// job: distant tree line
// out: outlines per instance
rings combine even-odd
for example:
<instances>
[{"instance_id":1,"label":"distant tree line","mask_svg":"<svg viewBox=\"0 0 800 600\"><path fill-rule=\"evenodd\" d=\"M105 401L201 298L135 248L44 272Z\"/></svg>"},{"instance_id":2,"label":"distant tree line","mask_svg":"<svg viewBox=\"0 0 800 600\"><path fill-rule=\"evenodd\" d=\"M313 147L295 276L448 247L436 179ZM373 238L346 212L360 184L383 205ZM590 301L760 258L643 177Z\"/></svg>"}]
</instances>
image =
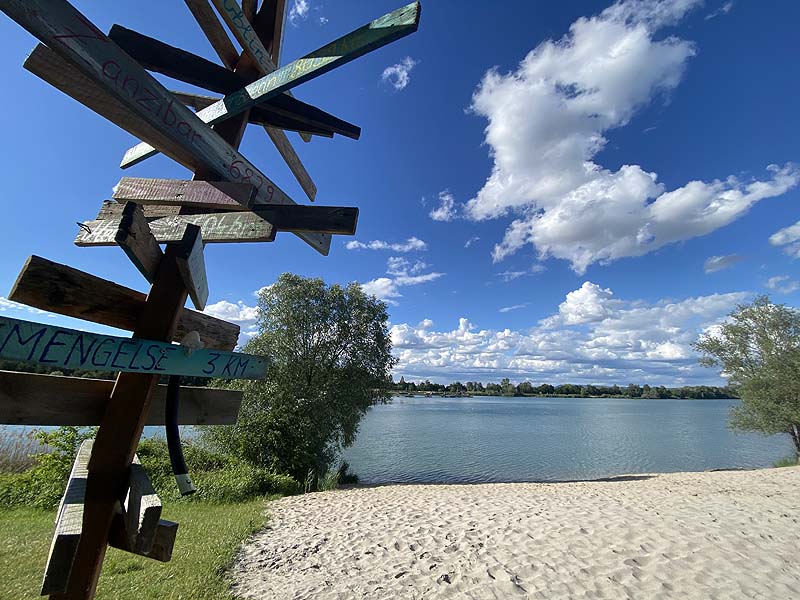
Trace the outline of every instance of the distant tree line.
<instances>
[{"instance_id":1,"label":"distant tree line","mask_svg":"<svg viewBox=\"0 0 800 600\"><path fill-rule=\"evenodd\" d=\"M516 385L512 384L508 378L504 378L498 383L486 383L470 381L464 383L457 381L447 385L435 383L426 380L422 382L406 381L402 376L398 382L392 382L392 390L396 392L464 394L496 396L560 396L583 397L617 397L658 399L679 398L702 399L718 399L737 398L736 390L729 386L722 387L714 386L686 386L671 388L656 386L632 384L621 386L562 384L556 386L549 384L533 385L529 380Z\"/></svg>"}]
</instances>

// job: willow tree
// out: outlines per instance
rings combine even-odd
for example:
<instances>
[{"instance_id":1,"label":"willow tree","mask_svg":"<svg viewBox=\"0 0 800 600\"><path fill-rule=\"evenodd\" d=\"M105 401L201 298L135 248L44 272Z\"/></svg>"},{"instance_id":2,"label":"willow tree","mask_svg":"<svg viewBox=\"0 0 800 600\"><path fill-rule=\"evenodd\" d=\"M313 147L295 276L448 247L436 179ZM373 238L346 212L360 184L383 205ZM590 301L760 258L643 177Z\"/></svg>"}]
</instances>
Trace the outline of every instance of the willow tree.
<instances>
[{"instance_id":1,"label":"willow tree","mask_svg":"<svg viewBox=\"0 0 800 600\"><path fill-rule=\"evenodd\" d=\"M260 291L257 316L258 332L244 347L244 352L267 357L270 365L266 379L233 384L245 392L238 422L231 426L207 428L204 436L214 446L264 468L291 475L303 482L311 472L317 477L332 467L341 448L351 445L355 439L361 419L372 405L389 400L390 369L394 366L385 304L362 291L359 284L327 286L322 279L310 279L283 273L276 282Z\"/></svg>"},{"instance_id":2,"label":"willow tree","mask_svg":"<svg viewBox=\"0 0 800 600\"><path fill-rule=\"evenodd\" d=\"M759 432L766 435L788 433L793 441L797 458L800 463L800 310L780 304L772 304L767 296L759 296L750 304L739 305L730 315L727 321L703 335L693 347L701 354L700 363L709 367L720 367L723 375L738 388L741 401L731 412L730 424L734 429Z\"/></svg>"}]
</instances>

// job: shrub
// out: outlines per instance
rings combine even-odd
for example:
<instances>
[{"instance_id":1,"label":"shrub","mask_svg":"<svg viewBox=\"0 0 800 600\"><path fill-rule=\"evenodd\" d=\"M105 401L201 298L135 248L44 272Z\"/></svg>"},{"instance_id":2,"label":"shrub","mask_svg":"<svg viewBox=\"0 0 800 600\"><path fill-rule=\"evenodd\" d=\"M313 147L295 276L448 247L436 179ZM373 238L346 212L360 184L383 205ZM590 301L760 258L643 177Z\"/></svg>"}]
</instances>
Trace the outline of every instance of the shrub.
<instances>
[{"instance_id":1,"label":"shrub","mask_svg":"<svg viewBox=\"0 0 800 600\"><path fill-rule=\"evenodd\" d=\"M779 460L775 462L773 466L777 468L797 466L800 465L796 457L790 456L792 457L786 457Z\"/></svg>"}]
</instances>

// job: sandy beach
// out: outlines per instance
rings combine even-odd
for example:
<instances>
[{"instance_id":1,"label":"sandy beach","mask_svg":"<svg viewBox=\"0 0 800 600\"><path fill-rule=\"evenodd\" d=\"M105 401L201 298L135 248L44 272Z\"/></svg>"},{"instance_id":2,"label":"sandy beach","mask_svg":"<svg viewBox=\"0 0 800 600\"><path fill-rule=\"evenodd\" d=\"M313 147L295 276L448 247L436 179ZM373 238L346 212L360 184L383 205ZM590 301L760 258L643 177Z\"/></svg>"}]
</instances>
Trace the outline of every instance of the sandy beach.
<instances>
[{"instance_id":1,"label":"sandy beach","mask_svg":"<svg viewBox=\"0 0 800 600\"><path fill-rule=\"evenodd\" d=\"M647 598L760 598L772 600L800 598L800 467L778 469L626 476L613 481L519 484L451 485L397 485L359 488L286 498L268 505L269 527L252 537L240 551L232 571L235 592L249 598L271 599L330 598Z\"/></svg>"}]
</instances>

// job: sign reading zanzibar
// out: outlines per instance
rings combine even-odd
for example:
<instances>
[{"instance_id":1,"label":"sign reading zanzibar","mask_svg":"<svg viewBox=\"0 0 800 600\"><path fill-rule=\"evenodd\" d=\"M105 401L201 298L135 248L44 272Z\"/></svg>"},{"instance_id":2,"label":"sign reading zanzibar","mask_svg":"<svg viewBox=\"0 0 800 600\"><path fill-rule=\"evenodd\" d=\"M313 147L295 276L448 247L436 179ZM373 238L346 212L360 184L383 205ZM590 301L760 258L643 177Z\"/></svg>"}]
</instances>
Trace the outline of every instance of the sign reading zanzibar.
<instances>
[{"instance_id":1,"label":"sign reading zanzibar","mask_svg":"<svg viewBox=\"0 0 800 600\"><path fill-rule=\"evenodd\" d=\"M259 356L213 350L195 350L169 343L95 334L4 317L0 317L0 358L50 365L57 368L160 374L232 379L262 379L266 372L266 361Z\"/></svg>"}]
</instances>

